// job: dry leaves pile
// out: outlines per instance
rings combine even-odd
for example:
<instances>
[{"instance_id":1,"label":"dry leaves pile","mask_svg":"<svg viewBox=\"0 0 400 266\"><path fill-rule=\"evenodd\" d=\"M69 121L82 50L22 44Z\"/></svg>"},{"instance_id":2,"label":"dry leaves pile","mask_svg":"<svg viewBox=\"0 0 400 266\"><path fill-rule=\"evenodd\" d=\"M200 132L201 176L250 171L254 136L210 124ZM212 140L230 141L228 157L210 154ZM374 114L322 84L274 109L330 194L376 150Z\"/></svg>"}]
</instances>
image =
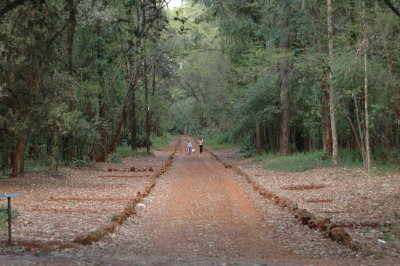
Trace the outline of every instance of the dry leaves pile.
<instances>
[{"instance_id":1,"label":"dry leaves pile","mask_svg":"<svg viewBox=\"0 0 400 266\"><path fill-rule=\"evenodd\" d=\"M362 169L325 168L311 170L299 173L274 171L264 168L262 163L247 160L234 160L234 164L250 176L265 189L281 197L286 197L296 202L299 208L307 210L321 217L331 218L332 222L338 225L343 226L360 248L359 252L369 255L382 257L387 256L400 256L400 250L399 235L400 223L400 174L396 173L367 176ZM220 153L221 158L228 160L235 157L227 153Z\"/></svg>"}]
</instances>

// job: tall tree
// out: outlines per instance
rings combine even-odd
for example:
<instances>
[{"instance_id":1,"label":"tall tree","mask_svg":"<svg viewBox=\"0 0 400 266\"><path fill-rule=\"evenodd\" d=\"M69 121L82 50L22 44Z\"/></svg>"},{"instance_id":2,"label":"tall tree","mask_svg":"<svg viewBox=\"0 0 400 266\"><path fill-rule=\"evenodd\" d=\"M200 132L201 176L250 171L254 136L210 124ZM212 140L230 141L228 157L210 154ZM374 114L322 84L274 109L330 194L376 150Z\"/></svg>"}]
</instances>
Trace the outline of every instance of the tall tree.
<instances>
[{"instance_id":1,"label":"tall tree","mask_svg":"<svg viewBox=\"0 0 400 266\"><path fill-rule=\"evenodd\" d=\"M327 0L327 8L328 34L328 38L329 60L329 90L330 116L331 122L332 144L332 160L334 165L337 165L338 161L338 141L337 137L336 118L335 97L335 93L333 81L334 77L333 72L334 49L333 42L333 13L332 0Z\"/></svg>"},{"instance_id":2,"label":"tall tree","mask_svg":"<svg viewBox=\"0 0 400 266\"><path fill-rule=\"evenodd\" d=\"M371 166L370 146L369 125L368 99L368 61L367 57L368 51L368 42L367 29L368 29L366 20L365 16L366 16L365 6L365 2L363 2L362 13L362 21L363 43L363 48L364 70L364 100L365 106L364 104L365 120L365 151L366 155L365 162L365 167L368 174L370 174Z\"/></svg>"}]
</instances>

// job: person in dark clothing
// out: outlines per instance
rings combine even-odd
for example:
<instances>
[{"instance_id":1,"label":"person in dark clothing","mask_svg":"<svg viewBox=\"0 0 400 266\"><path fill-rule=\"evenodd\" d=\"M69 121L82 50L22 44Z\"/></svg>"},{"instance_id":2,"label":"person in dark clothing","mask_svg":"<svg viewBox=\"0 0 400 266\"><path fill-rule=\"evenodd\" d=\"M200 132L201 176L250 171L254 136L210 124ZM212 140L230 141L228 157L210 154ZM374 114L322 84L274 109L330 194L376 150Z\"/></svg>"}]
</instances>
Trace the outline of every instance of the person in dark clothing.
<instances>
[{"instance_id":1,"label":"person in dark clothing","mask_svg":"<svg viewBox=\"0 0 400 266\"><path fill-rule=\"evenodd\" d=\"M203 146L204 142L203 138L200 138L197 142L199 146L199 148L200 154L201 154L203 150Z\"/></svg>"}]
</instances>

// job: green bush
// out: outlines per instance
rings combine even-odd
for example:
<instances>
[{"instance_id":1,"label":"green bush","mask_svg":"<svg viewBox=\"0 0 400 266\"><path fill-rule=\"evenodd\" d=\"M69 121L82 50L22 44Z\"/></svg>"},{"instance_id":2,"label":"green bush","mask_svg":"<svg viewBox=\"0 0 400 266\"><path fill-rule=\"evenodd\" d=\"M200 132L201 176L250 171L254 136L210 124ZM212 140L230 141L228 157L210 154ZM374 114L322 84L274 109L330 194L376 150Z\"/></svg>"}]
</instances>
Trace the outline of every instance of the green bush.
<instances>
[{"instance_id":1,"label":"green bush","mask_svg":"<svg viewBox=\"0 0 400 266\"><path fill-rule=\"evenodd\" d=\"M129 146L123 145L125 146L118 146L116 150L116 152L119 156L121 158L133 157L137 157L141 156L148 155L145 148L142 148L134 150Z\"/></svg>"},{"instance_id":2,"label":"green bush","mask_svg":"<svg viewBox=\"0 0 400 266\"><path fill-rule=\"evenodd\" d=\"M272 170L284 171L293 172L300 172L305 171L316 168L327 167L332 165L331 161L325 153L321 151L315 151L317 152L303 153L297 153L290 155L286 156L281 154L265 154L257 156L256 160L265 162L265 167Z\"/></svg>"},{"instance_id":3,"label":"green bush","mask_svg":"<svg viewBox=\"0 0 400 266\"><path fill-rule=\"evenodd\" d=\"M0 228L2 229L6 227L8 222L8 215L6 211L1 211L0 214ZM13 208L12 209L11 216L12 220L19 216L19 213L17 209ZM0 204L0 209L7 209L7 206L3 204L1 206Z\"/></svg>"},{"instance_id":4,"label":"green bush","mask_svg":"<svg viewBox=\"0 0 400 266\"><path fill-rule=\"evenodd\" d=\"M254 160L265 162L265 167L272 170L294 172L299 172L306 171L311 169L328 167L332 167L334 166L330 155L322 151L312 151L314 152L299 153L301 152L288 155L268 153L256 156ZM363 166L361 159L359 159L357 152L351 152L344 150L339 150L339 159L338 166L346 168L355 168Z\"/></svg>"},{"instance_id":5,"label":"green bush","mask_svg":"<svg viewBox=\"0 0 400 266\"><path fill-rule=\"evenodd\" d=\"M154 150L162 149L170 145L171 135L167 133L166 132L163 136L159 137L155 136L151 136L150 138L151 144L152 142L152 147L150 147Z\"/></svg>"},{"instance_id":6,"label":"green bush","mask_svg":"<svg viewBox=\"0 0 400 266\"><path fill-rule=\"evenodd\" d=\"M235 143L233 136L231 132L224 132L216 135L207 140L206 139L205 145L210 146L212 149L219 150L235 148L238 146Z\"/></svg>"},{"instance_id":7,"label":"green bush","mask_svg":"<svg viewBox=\"0 0 400 266\"><path fill-rule=\"evenodd\" d=\"M392 225L383 229L384 233L383 237L381 238L386 241L394 244L395 246L400 247L400 224L396 224L398 225Z\"/></svg>"},{"instance_id":8,"label":"green bush","mask_svg":"<svg viewBox=\"0 0 400 266\"><path fill-rule=\"evenodd\" d=\"M109 162L116 163L122 163L122 159L121 155L117 152L113 153L109 158L107 158Z\"/></svg>"}]
</instances>

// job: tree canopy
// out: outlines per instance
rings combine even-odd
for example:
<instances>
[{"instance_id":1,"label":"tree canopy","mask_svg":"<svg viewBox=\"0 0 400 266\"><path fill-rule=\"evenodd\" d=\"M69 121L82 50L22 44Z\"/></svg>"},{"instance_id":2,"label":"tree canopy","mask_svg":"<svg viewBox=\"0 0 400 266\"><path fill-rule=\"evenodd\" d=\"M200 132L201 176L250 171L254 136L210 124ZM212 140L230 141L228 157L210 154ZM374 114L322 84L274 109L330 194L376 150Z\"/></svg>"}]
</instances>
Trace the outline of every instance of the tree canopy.
<instances>
[{"instance_id":1,"label":"tree canopy","mask_svg":"<svg viewBox=\"0 0 400 266\"><path fill-rule=\"evenodd\" d=\"M0 165L3 172L13 176L24 172L26 160L40 161L52 168L58 165L97 160L104 161L115 152L118 145L125 145L135 149L143 147L150 151L152 135L161 136L166 133L213 137L218 135L250 152L279 152L286 154L301 151L323 150L328 156L348 150L368 168L369 152L373 159L398 159L400 143L400 106L399 102L400 66L399 1L299 0L268 1L250 0L187 0L180 8L168 9L168 0L131 0L115 1L93 0L13 0L0 3Z\"/></svg>"}]
</instances>

